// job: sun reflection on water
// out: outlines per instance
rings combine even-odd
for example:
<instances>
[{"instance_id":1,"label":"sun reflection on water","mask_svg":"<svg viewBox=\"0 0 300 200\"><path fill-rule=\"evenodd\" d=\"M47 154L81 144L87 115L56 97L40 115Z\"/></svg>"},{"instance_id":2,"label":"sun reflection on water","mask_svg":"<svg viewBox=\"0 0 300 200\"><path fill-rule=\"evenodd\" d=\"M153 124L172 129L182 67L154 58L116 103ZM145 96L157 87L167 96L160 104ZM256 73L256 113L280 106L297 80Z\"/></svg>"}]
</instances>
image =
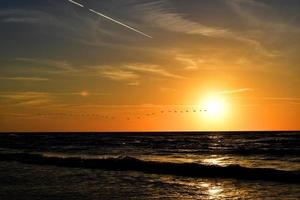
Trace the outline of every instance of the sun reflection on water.
<instances>
[{"instance_id":1,"label":"sun reflection on water","mask_svg":"<svg viewBox=\"0 0 300 200\"><path fill-rule=\"evenodd\" d=\"M218 186L213 186L208 189L208 194L210 199L215 199L220 198L224 195L222 195L223 190L222 187Z\"/></svg>"},{"instance_id":2,"label":"sun reflection on water","mask_svg":"<svg viewBox=\"0 0 300 200\"><path fill-rule=\"evenodd\" d=\"M207 199L223 199L221 198L225 195L223 195L223 190L224 190L222 186L218 184L214 185L215 184L205 183L201 183L200 185L203 190L204 188L205 192L203 192L207 195Z\"/></svg>"},{"instance_id":3,"label":"sun reflection on water","mask_svg":"<svg viewBox=\"0 0 300 200\"><path fill-rule=\"evenodd\" d=\"M224 166L229 164L226 157L221 157L217 155L213 155L208 158L204 158L202 161L202 163L209 165L219 165Z\"/></svg>"},{"instance_id":4,"label":"sun reflection on water","mask_svg":"<svg viewBox=\"0 0 300 200\"><path fill-rule=\"evenodd\" d=\"M191 192L195 192L196 196L193 196L193 199L207 199L205 200L212 199L216 199L218 200L225 199L230 192L231 195L231 191L226 191L226 190L223 184L219 182L215 182L214 180L199 179L195 179L183 178L185 179L180 178L180 179L168 176L164 177L161 177L160 180L165 183L170 184L174 186L178 186L181 188L179 189L187 190ZM190 197L186 198L182 196L178 196L178 199L191 199Z\"/></svg>"}]
</instances>

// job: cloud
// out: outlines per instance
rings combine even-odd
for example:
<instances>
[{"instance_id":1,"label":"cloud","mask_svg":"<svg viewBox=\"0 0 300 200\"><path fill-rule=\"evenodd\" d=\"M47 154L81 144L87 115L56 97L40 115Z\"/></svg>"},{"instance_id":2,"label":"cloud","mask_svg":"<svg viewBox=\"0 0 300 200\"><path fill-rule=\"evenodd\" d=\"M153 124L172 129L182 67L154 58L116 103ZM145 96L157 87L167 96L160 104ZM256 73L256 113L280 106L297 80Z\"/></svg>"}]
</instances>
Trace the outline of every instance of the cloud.
<instances>
[{"instance_id":1,"label":"cloud","mask_svg":"<svg viewBox=\"0 0 300 200\"><path fill-rule=\"evenodd\" d=\"M46 104L52 102L53 98L51 94L47 93L39 92L1 92L0 94L0 98L9 100L8 104L9 103L11 105L24 105L33 106Z\"/></svg>"},{"instance_id":2,"label":"cloud","mask_svg":"<svg viewBox=\"0 0 300 200\"><path fill-rule=\"evenodd\" d=\"M40 20L32 17L8 17L0 20L2 21L0 22L9 23L36 23Z\"/></svg>"},{"instance_id":3,"label":"cloud","mask_svg":"<svg viewBox=\"0 0 300 200\"><path fill-rule=\"evenodd\" d=\"M47 23L48 25L52 25L52 23L54 20L54 18L49 14L48 13L37 10L32 10L26 9L28 10L22 9L5 9L7 10L2 9L1 11L0 9L0 22L5 23L21 23L34 24Z\"/></svg>"},{"instance_id":4,"label":"cloud","mask_svg":"<svg viewBox=\"0 0 300 200\"><path fill-rule=\"evenodd\" d=\"M176 60L181 62L185 64L185 69L190 70L198 69L198 63L192 59L186 57L180 56L176 56L175 59Z\"/></svg>"},{"instance_id":5,"label":"cloud","mask_svg":"<svg viewBox=\"0 0 300 200\"><path fill-rule=\"evenodd\" d=\"M0 80L5 80L20 81L48 81L51 79L39 77L0 77Z\"/></svg>"},{"instance_id":6,"label":"cloud","mask_svg":"<svg viewBox=\"0 0 300 200\"><path fill-rule=\"evenodd\" d=\"M219 39L225 39L239 42L250 47L255 50L262 55L270 57L278 56L278 52L267 49L262 45L262 40L260 40L256 37L247 32L226 27L219 27L212 25L207 25L197 21L191 20L188 14L189 13L183 14L173 10L177 10L174 2L165 0L167 1L159 1L159 3L147 4L141 4L136 5L137 9L135 10L141 9L144 15L143 18L146 23L149 24L155 25L164 30L174 32L181 33L189 35L199 35L201 36ZM231 4L237 4L245 1L235 1ZM260 3L256 3L261 6ZM251 31L255 32L256 30ZM201 20L201 18L198 19Z\"/></svg>"},{"instance_id":7,"label":"cloud","mask_svg":"<svg viewBox=\"0 0 300 200\"><path fill-rule=\"evenodd\" d=\"M11 34L8 32L3 32L4 38L12 35L16 37L14 33L21 32L27 36L23 38L29 37L34 39L45 40L44 43L54 42L54 44L63 40L64 43L90 44L95 44L100 45L108 43L104 38L115 36L122 36L104 27L109 25L98 26L102 23L100 20L86 15L82 12L78 12L70 6L65 6L63 1L52 2L50 1L43 1L25 8L19 7L12 9L0 9L0 20L1 26L6 26L10 23L12 24L8 28L12 29ZM30 24L30 28L25 26L21 26L15 23L23 23ZM21 41L26 39L19 38ZM31 31L33 28L35 31Z\"/></svg>"},{"instance_id":8,"label":"cloud","mask_svg":"<svg viewBox=\"0 0 300 200\"><path fill-rule=\"evenodd\" d=\"M182 33L191 34L197 34L210 37L227 37L229 34L228 30L225 29L206 26L202 24L186 19L184 16L177 13L173 13L166 11L161 10L163 9L154 9L147 15L146 16L146 21L150 23L150 22L155 24L161 28L162 28L169 31Z\"/></svg>"},{"instance_id":9,"label":"cloud","mask_svg":"<svg viewBox=\"0 0 300 200\"><path fill-rule=\"evenodd\" d=\"M287 103L296 104L300 104L300 97L244 97L240 99L249 99L257 101L257 100L270 103L270 102L277 103L283 103L283 104Z\"/></svg>"},{"instance_id":10,"label":"cloud","mask_svg":"<svg viewBox=\"0 0 300 200\"><path fill-rule=\"evenodd\" d=\"M219 94L232 94L243 93L248 92L252 92L255 90L252 88L239 88L241 89L226 90L220 91L216 93Z\"/></svg>"},{"instance_id":11,"label":"cloud","mask_svg":"<svg viewBox=\"0 0 300 200\"><path fill-rule=\"evenodd\" d=\"M69 62L56 60L44 59L22 58L12 60L16 62L29 63L30 67L25 70L29 70L33 73L34 72L65 75L92 77L100 76L115 81L127 82L128 85L139 85L140 83L139 79L144 75L151 76L159 76L169 78L173 78L182 79L186 77L184 77L168 71L165 69L157 65L141 64L124 64L120 66L86 66L76 67L72 66ZM35 78L15 77L9 79L20 80L24 80L40 81L45 80L37 77Z\"/></svg>"},{"instance_id":12,"label":"cloud","mask_svg":"<svg viewBox=\"0 0 300 200\"><path fill-rule=\"evenodd\" d=\"M130 70L137 72L151 74L165 77L172 78L177 78L181 79L185 77L183 77L179 75L177 75L165 70L165 69L158 67L160 66L154 65L126 65L125 67Z\"/></svg>"},{"instance_id":13,"label":"cloud","mask_svg":"<svg viewBox=\"0 0 300 200\"><path fill-rule=\"evenodd\" d=\"M143 17L146 23L153 24L165 30L175 32L188 34L193 35L200 35L208 37L225 38L229 38L233 39L232 35L234 35L231 31L226 28L210 26L199 23L188 18L188 14L184 14L173 11L177 10L175 4L171 1L161 1L149 3L139 4L136 5L136 10L142 10L144 15Z\"/></svg>"},{"instance_id":14,"label":"cloud","mask_svg":"<svg viewBox=\"0 0 300 200\"><path fill-rule=\"evenodd\" d=\"M44 73L58 74L63 73L74 73L79 72L79 70L72 66L69 62L65 61L55 60L47 59L27 58L16 58L11 61L25 63L27 63L33 66L30 67L26 69L28 70L35 71L41 71Z\"/></svg>"},{"instance_id":15,"label":"cloud","mask_svg":"<svg viewBox=\"0 0 300 200\"><path fill-rule=\"evenodd\" d=\"M0 99L1 105L20 106L59 106L59 101L63 98L61 97L70 96L83 96L81 92L41 92L25 91L23 92L0 92ZM88 91L87 96L103 96L112 95L109 93L105 93L89 92ZM64 105L68 105L70 104L66 104Z\"/></svg>"},{"instance_id":16,"label":"cloud","mask_svg":"<svg viewBox=\"0 0 300 200\"><path fill-rule=\"evenodd\" d=\"M133 86L141 85L140 84L144 77L161 76L159 77L169 78L184 79L185 77L172 73L168 71L157 65L139 64L127 64L123 65L119 66L121 67L113 66L100 66L88 67L84 69L83 70L80 74L85 74L85 76L99 76L115 81L124 82L128 85Z\"/></svg>"},{"instance_id":17,"label":"cloud","mask_svg":"<svg viewBox=\"0 0 300 200\"><path fill-rule=\"evenodd\" d=\"M78 92L62 93L52 93L52 95L57 96L74 96L72 95L77 96L103 96L112 95L109 93L100 93L92 92L84 91L80 91L82 92Z\"/></svg>"},{"instance_id":18,"label":"cloud","mask_svg":"<svg viewBox=\"0 0 300 200\"><path fill-rule=\"evenodd\" d=\"M262 97L261 99L267 100L282 101L300 101L300 97Z\"/></svg>"},{"instance_id":19,"label":"cloud","mask_svg":"<svg viewBox=\"0 0 300 200\"><path fill-rule=\"evenodd\" d=\"M265 24L266 26L266 22L265 19L259 19L259 11L270 12L272 11L271 7L264 3L256 1L250 0L234 0L230 1L226 1L227 5L232 8L233 12L235 12L238 16L247 21L248 24L252 25Z\"/></svg>"},{"instance_id":20,"label":"cloud","mask_svg":"<svg viewBox=\"0 0 300 200\"><path fill-rule=\"evenodd\" d=\"M42 21L47 21L47 22L51 21L51 17L49 14L36 10L32 10L14 9L10 9L4 10L6 9L0 9L0 22L5 23L18 23L35 24L42 23Z\"/></svg>"},{"instance_id":21,"label":"cloud","mask_svg":"<svg viewBox=\"0 0 300 200\"><path fill-rule=\"evenodd\" d=\"M130 86L136 86L140 85L140 82L136 81L135 82L131 82L127 84Z\"/></svg>"},{"instance_id":22,"label":"cloud","mask_svg":"<svg viewBox=\"0 0 300 200\"><path fill-rule=\"evenodd\" d=\"M186 55L177 55L176 57L175 55L175 60L176 60L184 64L184 69L189 70L194 70L199 69L199 66L205 62L203 59L198 58L194 58L190 56Z\"/></svg>"},{"instance_id":23,"label":"cloud","mask_svg":"<svg viewBox=\"0 0 300 200\"><path fill-rule=\"evenodd\" d=\"M130 81L135 80L139 78L139 75L131 71L127 71L122 69L111 68L107 68L107 67L103 69L102 70L100 73L103 77L116 81Z\"/></svg>"},{"instance_id":24,"label":"cloud","mask_svg":"<svg viewBox=\"0 0 300 200\"><path fill-rule=\"evenodd\" d=\"M226 1L226 2L238 16L241 19L246 23L248 29L254 31L248 31L248 37L255 37L257 41L261 41L263 43L269 43L269 45L273 43L283 42L290 38L289 36L294 37L294 35L299 35L300 31L299 26L293 24L293 20L297 18L298 14L293 12L293 9L290 9L291 13L285 13L281 15L282 10L276 7L276 2L273 4L267 2L262 2L251 0L235 0L231 1ZM274 51L273 54L279 54L278 52ZM286 6L291 6L289 5L283 5ZM282 49L279 50L282 51Z\"/></svg>"}]
</instances>

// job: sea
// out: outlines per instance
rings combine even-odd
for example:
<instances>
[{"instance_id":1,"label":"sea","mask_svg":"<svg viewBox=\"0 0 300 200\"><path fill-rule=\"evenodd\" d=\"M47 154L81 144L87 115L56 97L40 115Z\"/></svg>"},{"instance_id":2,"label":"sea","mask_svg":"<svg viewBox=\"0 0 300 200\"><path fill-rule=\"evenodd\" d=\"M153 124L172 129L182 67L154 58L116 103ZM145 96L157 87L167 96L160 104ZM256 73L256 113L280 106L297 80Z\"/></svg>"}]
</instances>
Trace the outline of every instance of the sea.
<instances>
[{"instance_id":1,"label":"sea","mask_svg":"<svg viewBox=\"0 0 300 200\"><path fill-rule=\"evenodd\" d=\"M154 199L221 199L233 200L237 199L296 200L300 199L300 132L295 131L285 132L167 132L99 133L0 133L0 200L7 200L77 200L139 199L143 200Z\"/></svg>"}]
</instances>

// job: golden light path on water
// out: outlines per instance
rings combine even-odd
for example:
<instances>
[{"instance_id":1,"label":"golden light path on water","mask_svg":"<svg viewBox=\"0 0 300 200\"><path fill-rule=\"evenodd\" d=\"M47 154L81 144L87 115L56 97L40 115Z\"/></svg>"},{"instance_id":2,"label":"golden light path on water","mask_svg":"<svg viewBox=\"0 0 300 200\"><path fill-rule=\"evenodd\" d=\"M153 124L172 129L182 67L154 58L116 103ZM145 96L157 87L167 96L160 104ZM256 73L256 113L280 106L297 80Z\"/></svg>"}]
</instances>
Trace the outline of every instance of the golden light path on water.
<instances>
[{"instance_id":1,"label":"golden light path on water","mask_svg":"<svg viewBox=\"0 0 300 200\"><path fill-rule=\"evenodd\" d=\"M185 178L179 178L181 177L176 178L168 176L160 177L160 181L164 183L179 187L182 189L187 191L187 195L174 194L174 198L186 200L197 199L214 200L218 200L229 199L238 196L242 198L248 195L248 191L244 189L240 189L236 188L235 184L230 181L221 181L205 179Z\"/></svg>"}]
</instances>

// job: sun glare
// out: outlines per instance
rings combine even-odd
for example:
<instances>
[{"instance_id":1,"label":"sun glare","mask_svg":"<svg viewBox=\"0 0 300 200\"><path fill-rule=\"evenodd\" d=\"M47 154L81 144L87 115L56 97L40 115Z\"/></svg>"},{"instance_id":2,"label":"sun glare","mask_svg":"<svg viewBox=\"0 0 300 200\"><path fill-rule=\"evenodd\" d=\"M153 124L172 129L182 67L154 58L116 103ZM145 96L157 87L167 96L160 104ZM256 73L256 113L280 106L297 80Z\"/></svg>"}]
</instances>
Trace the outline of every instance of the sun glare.
<instances>
[{"instance_id":1,"label":"sun glare","mask_svg":"<svg viewBox=\"0 0 300 200\"><path fill-rule=\"evenodd\" d=\"M214 119L219 119L223 117L226 112L227 108L226 101L222 97L216 96L211 96L207 98L206 98L202 104L208 115L210 117Z\"/></svg>"}]
</instances>

